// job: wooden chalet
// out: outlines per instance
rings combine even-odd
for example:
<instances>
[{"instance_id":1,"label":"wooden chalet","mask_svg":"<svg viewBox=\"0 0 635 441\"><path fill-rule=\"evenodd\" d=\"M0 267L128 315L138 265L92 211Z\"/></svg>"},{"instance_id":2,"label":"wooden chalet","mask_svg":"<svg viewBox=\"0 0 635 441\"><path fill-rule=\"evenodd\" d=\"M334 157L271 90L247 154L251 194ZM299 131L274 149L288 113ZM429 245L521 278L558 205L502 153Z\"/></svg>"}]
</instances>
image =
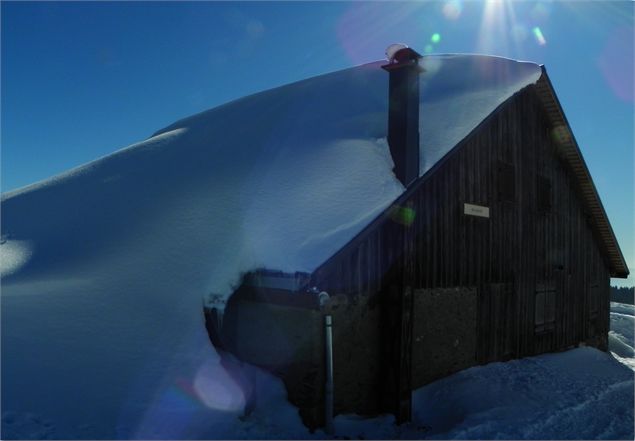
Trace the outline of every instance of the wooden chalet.
<instances>
[{"instance_id":1,"label":"wooden chalet","mask_svg":"<svg viewBox=\"0 0 635 441\"><path fill-rule=\"evenodd\" d=\"M511 96L420 178L411 163L418 162L418 106L407 103L418 98L418 53L404 48L385 68L390 74L389 143L395 162L395 173L408 189L349 243L311 273L286 274L263 270L248 274L227 305L221 327L214 310L206 310L207 328L216 347L282 377L289 397L310 429L325 423L326 345L324 315L332 318L333 412L367 415L389 412L396 414L398 423L410 419L410 391L450 374L475 365L507 360L586 345L608 350L610 277L627 277L626 264L584 160L544 67L539 80Z\"/></svg>"}]
</instances>

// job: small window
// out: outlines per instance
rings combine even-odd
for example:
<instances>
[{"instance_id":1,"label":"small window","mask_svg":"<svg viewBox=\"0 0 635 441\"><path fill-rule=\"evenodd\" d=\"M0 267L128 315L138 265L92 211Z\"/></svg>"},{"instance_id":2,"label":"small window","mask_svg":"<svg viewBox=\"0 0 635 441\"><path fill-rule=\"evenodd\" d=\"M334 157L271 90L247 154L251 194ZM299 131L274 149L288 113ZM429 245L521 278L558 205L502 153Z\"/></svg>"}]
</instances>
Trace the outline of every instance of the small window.
<instances>
[{"instance_id":1,"label":"small window","mask_svg":"<svg viewBox=\"0 0 635 441\"><path fill-rule=\"evenodd\" d=\"M498 200L504 202L515 202L515 173L514 166L511 164L502 162L498 162L497 168L498 172Z\"/></svg>"},{"instance_id":2,"label":"small window","mask_svg":"<svg viewBox=\"0 0 635 441\"><path fill-rule=\"evenodd\" d=\"M541 287L537 289L535 296L535 333L538 334L552 331L555 327L556 310L555 299L555 289L546 289Z\"/></svg>"},{"instance_id":3,"label":"small window","mask_svg":"<svg viewBox=\"0 0 635 441\"><path fill-rule=\"evenodd\" d=\"M551 211L552 203L552 195L551 184L550 180L543 176L538 175L537 178L537 207L538 211L545 212Z\"/></svg>"}]
</instances>

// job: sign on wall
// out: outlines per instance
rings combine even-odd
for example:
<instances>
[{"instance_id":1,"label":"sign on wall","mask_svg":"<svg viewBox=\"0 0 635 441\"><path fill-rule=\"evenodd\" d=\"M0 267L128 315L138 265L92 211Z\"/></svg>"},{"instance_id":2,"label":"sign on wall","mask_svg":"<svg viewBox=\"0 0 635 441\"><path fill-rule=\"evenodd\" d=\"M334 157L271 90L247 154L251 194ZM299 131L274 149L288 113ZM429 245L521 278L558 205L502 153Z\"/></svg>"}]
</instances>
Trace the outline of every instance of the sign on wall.
<instances>
[{"instance_id":1,"label":"sign on wall","mask_svg":"<svg viewBox=\"0 0 635 441\"><path fill-rule=\"evenodd\" d=\"M490 216L489 211L489 207L465 203L464 206L464 214L467 215L482 217L489 218Z\"/></svg>"}]
</instances>

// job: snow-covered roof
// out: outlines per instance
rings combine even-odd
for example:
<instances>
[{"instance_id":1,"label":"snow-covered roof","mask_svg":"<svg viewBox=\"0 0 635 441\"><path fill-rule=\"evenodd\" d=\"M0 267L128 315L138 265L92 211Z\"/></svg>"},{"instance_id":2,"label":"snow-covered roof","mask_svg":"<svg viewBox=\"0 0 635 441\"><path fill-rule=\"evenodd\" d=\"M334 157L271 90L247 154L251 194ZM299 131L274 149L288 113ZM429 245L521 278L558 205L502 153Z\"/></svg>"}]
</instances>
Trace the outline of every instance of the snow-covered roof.
<instances>
[{"instance_id":1,"label":"snow-covered roof","mask_svg":"<svg viewBox=\"0 0 635 441\"><path fill-rule=\"evenodd\" d=\"M158 132L149 139L44 182L5 195L3 199L3 233L7 241L3 248L12 258L3 260L3 272L17 275L88 262L119 253L127 257L170 254L174 257L161 264L180 272L182 263L196 259L202 291L229 294L243 273L258 268L310 272L341 248L405 190L392 173L392 161L386 141L388 75L380 69L381 61L316 77L246 97L179 121ZM421 174L425 173L500 104L524 86L537 82L541 72L539 65L492 56L442 55L424 57L420 100Z\"/></svg>"}]
</instances>

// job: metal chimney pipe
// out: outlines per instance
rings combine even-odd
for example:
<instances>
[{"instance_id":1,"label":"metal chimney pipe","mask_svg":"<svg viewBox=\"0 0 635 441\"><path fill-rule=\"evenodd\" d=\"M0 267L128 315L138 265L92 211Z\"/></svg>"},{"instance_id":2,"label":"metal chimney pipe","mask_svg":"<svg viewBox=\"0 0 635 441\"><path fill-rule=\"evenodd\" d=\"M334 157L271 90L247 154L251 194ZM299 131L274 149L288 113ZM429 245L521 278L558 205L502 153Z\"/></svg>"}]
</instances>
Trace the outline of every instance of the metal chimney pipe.
<instances>
[{"instance_id":1,"label":"metal chimney pipe","mask_svg":"<svg viewBox=\"0 0 635 441\"><path fill-rule=\"evenodd\" d=\"M389 63L381 67L389 73L389 107L388 130L388 142L394 163L394 171L396 176L406 188L419 177L419 74L425 70L419 66L418 61L422 56L412 49L404 46L404 47L389 54Z\"/></svg>"}]
</instances>

